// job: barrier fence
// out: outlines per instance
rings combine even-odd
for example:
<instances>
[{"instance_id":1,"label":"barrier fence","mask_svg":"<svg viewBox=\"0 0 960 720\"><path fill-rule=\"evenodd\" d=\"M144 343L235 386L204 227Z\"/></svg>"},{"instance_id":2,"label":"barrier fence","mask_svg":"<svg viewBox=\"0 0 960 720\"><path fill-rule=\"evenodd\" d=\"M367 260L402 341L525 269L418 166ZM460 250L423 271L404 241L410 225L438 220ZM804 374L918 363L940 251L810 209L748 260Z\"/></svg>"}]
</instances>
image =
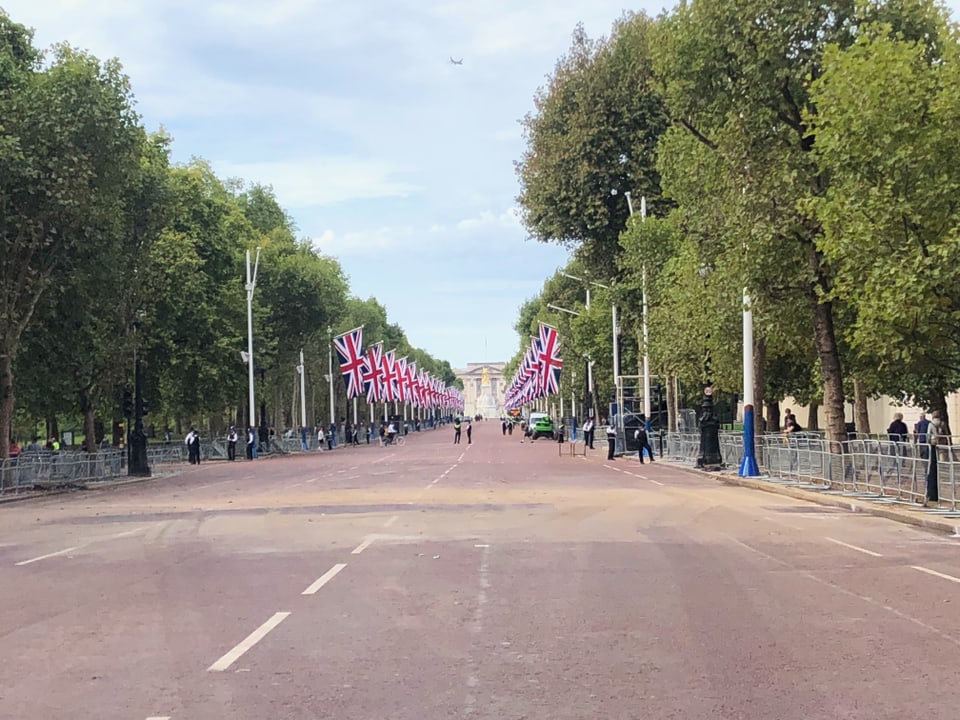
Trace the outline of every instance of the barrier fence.
<instances>
[{"instance_id":1,"label":"barrier fence","mask_svg":"<svg viewBox=\"0 0 960 720\"><path fill-rule=\"evenodd\" d=\"M957 484L960 474L960 438L943 438L944 444L935 445L860 436L843 442L833 442L815 434L798 433L789 435L771 434L758 436L756 440L756 454L761 473L772 481L886 500L919 503L926 498L926 479L933 454L936 459L937 483L940 507L956 510L959 502ZM664 454L676 461L695 465L700 453L700 433L673 433L665 435ZM743 450L743 435L737 431L720 433L721 454L726 467L734 469L739 466Z\"/></svg>"}]
</instances>

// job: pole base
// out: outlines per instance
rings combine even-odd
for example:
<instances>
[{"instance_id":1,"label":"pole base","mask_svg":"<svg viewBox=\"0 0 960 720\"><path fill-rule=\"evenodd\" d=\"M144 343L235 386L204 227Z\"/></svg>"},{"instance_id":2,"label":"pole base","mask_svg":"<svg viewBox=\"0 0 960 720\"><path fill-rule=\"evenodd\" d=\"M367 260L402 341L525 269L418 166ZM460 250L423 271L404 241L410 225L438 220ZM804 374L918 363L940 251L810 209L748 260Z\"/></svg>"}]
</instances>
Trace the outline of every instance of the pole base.
<instances>
[{"instance_id":1,"label":"pole base","mask_svg":"<svg viewBox=\"0 0 960 720\"><path fill-rule=\"evenodd\" d=\"M738 472L738 476L743 477L756 477L760 476L759 469L755 457L751 455L744 455L741 459Z\"/></svg>"}]
</instances>

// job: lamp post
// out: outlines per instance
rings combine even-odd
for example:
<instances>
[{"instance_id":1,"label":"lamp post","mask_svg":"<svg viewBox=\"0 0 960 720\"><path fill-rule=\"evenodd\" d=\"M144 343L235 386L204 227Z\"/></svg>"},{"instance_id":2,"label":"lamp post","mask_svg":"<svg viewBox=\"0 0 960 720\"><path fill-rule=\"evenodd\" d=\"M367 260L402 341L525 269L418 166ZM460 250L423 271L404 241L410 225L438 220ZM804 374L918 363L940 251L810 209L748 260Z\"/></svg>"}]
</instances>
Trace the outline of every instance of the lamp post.
<instances>
[{"instance_id":1,"label":"lamp post","mask_svg":"<svg viewBox=\"0 0 960 720\"><path fill-rule=\"evenodd\" d=\"M130 451L128 469L128 475L132 476L149 477L151 473L148 463L147 454L147 438L144 429L143 419L145 407L142 384L141 359L138 350L140 321L139 317L134 322L134 333L135 337L134 352L135 356L134 381L134 424L130 434Z\"/></svg>"},{"instance_id":2,"label":"lamp post","mask_svg":"<svg viewBox=\"0 0 960 720\"><path fill-rule=\"evenodd\" d=\"M703 388L703 397L701 405L700 430L700 455L697 460L697 467L719 469L723 464L719 441L719 421L713 412L714 408L713 391L711 375L709 345L706 350L704 361L705 380ZM708 269L705 265L701 267L700 273L705 285Z\"/></svg>"},{"instance_id":3,"label":"lamp post","mask_svg":"<svg viewBox=\"0 0 960 720\"><path fill-rule=\"evenodd\" d=\"M753 332L751 300L746 287L743 292L743 401L744 405L743 420L743 454L737 475L743 477L755 477L760 475L755 452L754 411Z\"/></svg>"},{"instance_id":4,"label":"lamp post","mask_svg":"<svg viewBox=\"0 0 960 720\"><path fill-rule=\"evenodd\" d=\"M648 333L647 314L648 316L646 265L642 265L642 330L643 352L643 398L644 416L647 422L647 428L648 432L651 414L651 407L650 398L651 390L648 347ZM640 213L642 222L646 220L646 198L642 195ZM634 212L631 195L628 190L625 194L628 204L630 215L633 216Z\"/></svg>"},{"instance_id":5,"label":"lamp post","mask_svg":"<svg viewBox=\"0 0 960 720\"><path fill-rule=\"evenodd\" d=\"M612 324L613 366L615 388L619 388L620 384L617 313L615 304L612 308ZM589 280L561 271L560 275L587 284L585 308L589 312L591 304L590 284L608 290L609 286L598 282ZM593 417L593 405L595 398L595 392L592 373L592 362L587 360L588 404L588 416ZM555 306L547 305L553 309L576 315L580 314Z\"/></svg>"},{"instance_id":6,"label":"lamp post","mask_svg":"<svg viewBox=\"0 0 960 720\"><path fill-rule=\"evenodd\" d=\"M330 409L330 421L331 425L335 425L335 408L334 393L333 370L333 365L332 328L328 326L328 334L329 338L328 349L328 375L329 387Z\"/></svg>"},{"instance_id":7,"label":"lamp post","mask_svg":"<svg viewBox=\"0 0 960 720\"><path fill-rule=\"evenodd\" d=\"M258 247L253 269L251 274L251 255L250 250L246 250L246 281L247 313L248 347L246 355L248 366L249 412L248 419L248 427L256 427L256 415L254 385L253 325L252 320L252 301L256 283L256 278L261 248Z\"/></svg>"}]
</instances>

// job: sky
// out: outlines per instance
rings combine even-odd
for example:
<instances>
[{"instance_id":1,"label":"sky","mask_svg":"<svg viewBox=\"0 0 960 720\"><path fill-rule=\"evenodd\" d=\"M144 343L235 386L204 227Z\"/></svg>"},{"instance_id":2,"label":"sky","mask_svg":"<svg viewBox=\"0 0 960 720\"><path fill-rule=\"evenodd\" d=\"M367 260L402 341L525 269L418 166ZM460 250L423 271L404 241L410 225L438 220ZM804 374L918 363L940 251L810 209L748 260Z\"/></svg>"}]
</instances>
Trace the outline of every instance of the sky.
<instances>
[{"instance_id":1,"label":"sky","mask_svg":"<svg viewBox=\"0 0 960 720\"><path fill-rule=\"evenodd\" d=\"M281 206L293 217L301 236L341 262L356 297L376 297L414 345L460 369L470 362L506 361L521 342L512 327L522 303L539 292L545 279L568 260L564 248L528 239L515 207L519 188L514 165L525 149L520 120L533 109L533 97L570 45L573 29L581 22L591 37L605 36L625 8L655 15L673 2L642 0L627 5L621 0L274 0L0 0L0 6L16 21L34 28L36 46L67 42L101 58L118 57L130 77L144 125L151 131L163 127L173 138L173 161L208 160L220 176L272 186ZM948 3L956 16L960 0Z\"/></svg>"}]
</instances>

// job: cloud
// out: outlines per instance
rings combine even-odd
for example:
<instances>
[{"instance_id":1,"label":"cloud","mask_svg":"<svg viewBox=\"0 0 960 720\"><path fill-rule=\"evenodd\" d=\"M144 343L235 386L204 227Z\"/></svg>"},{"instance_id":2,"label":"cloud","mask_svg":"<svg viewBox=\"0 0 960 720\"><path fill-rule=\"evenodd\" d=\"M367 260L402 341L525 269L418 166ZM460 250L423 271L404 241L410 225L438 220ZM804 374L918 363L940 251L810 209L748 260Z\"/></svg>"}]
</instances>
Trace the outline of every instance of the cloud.
<instances>
[{"instance_id":1,"label":"cloud","mask_svg":"<svg viewBox=\"0 0 960 720\"><path fill-rule=\"evenodd\" d=\"M214 166L218 173L227 177L239 177L248 181L272 186L283 205L293 208L327 205L349 201L393 197L409 197L421 189L396 177L402 173L381 161L347 157L321 156L310 158L272 162L246 163L215 162Z\"/></svg>"},{"instance_id":2,"label":"cloud","mask_svg":"<svg viewBox=\"0 0 960 720\"><path fill-rule=\"evenodd\" d=\"M487 228L502 228L519 229L522 227L520 222L519 213L515 208L509 208L508 210L498 213L491 211L483 211L477 216L460 220L456 226L459 231L471 232Z\"/></svg>"}]
</instances>

